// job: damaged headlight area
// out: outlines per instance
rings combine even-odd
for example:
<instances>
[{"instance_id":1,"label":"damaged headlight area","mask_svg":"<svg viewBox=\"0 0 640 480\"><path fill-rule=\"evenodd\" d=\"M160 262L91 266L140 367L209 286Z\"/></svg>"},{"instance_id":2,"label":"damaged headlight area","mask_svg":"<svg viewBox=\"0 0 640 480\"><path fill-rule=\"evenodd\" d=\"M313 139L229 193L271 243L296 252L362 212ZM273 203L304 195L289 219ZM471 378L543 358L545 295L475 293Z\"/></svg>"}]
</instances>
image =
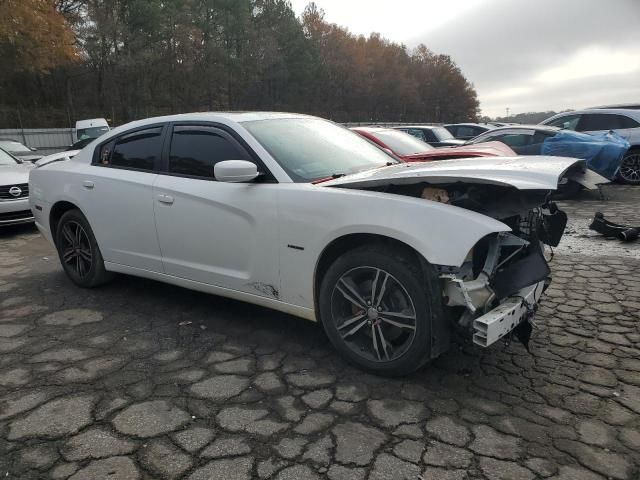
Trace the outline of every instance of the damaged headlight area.
<instances>
[{"instance_id":1,"label":"damaged headlight area","mask_svg":"<svg viewBox=\"0 0 640 480\"><path fill-rule=\"evenodd\" d=\"M443 292L445 303L450 309L457 330L472 337L475 344L486 347L512 333L527 346L531 333L531 320L537 309L537 303L550 282L550 270L544 255L545 246L557 246L566 226L567 216L550 201L544 207L532 209L525 215L515 215L501 220L513 230L486 236L474 246L462 266L458 268L440 267L440 277L443 282Z\"/></svg>"}]
</instances>

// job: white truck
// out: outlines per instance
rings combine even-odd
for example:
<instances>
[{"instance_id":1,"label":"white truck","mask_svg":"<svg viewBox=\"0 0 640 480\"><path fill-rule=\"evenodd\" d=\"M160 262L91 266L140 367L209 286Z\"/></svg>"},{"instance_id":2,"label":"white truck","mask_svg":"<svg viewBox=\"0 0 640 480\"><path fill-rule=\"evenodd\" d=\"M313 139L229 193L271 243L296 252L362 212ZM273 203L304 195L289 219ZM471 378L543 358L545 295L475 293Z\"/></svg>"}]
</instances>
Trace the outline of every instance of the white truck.
<instances>
[{"instance_id":1,"label":"white truck","mask_svg":"<svg viewBox=\"0 0 640 480\"><path fill-rule=\"evenodd\" d=\"M74 141L74 143L89 138L96 138L109 131L110 129L106 119L101 118L81 120L76 122Z\"/></svg>"}]
</instances>

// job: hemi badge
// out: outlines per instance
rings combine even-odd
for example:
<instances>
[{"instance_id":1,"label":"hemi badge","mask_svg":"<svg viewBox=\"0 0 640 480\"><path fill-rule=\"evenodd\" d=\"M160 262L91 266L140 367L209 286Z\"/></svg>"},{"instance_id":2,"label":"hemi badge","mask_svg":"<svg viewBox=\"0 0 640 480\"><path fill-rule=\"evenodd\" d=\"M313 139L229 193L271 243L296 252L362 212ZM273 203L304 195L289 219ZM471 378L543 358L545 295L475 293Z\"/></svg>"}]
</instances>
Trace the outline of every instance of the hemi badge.
<instances>
[{"instance_id":1,"label":"hemi badge","mask_svg":"<svg viewBox=\"0 0 640 480\"><path fill-rule=\"evenodd\" d=\"M291 248L297 250L304 250L304 247L299 246L290 244L286 246L288 246L288 248Z\"/></svg>"}]
</instances>

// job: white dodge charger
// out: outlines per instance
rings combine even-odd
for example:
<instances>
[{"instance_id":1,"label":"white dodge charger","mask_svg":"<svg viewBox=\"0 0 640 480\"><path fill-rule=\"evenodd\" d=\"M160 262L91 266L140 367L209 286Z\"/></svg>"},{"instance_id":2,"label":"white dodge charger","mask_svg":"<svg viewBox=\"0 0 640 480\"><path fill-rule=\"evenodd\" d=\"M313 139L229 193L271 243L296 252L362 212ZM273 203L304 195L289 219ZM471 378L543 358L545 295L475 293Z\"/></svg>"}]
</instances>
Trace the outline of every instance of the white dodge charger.
<instances>
[{"instance_id":1,"label":"white dodge charger","mask_svg":"<svg viewBox=\"0 0 640 480\"><path fill-rule=\"evenodd\" d=\"M512 333L527 343L530 333L530 320L550 277L543 244L557 245L567 219L548 198L564 175L586 184L592 181L580 160L554 157L488 158L404 164L351 131L323 119L303 115L274 113L198 113L146 119L116 128L69 160L51 163L32 170L29 178L30 200L38 228L55 246L66 274L80 287L95 287L111 279L116 272L140 276L261 305L321 323L334 346L349 360L370 371L390 375L407 374L447 350L453 329L484 347Z\"/></svg>"}]
</instances>

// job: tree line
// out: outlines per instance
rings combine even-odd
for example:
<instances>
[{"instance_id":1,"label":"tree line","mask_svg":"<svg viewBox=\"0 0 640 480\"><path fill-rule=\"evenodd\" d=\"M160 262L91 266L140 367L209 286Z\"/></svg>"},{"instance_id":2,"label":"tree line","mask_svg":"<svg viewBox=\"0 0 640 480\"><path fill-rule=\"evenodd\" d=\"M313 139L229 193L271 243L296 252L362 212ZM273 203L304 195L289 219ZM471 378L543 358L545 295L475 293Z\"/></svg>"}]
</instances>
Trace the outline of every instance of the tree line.
<instances>
[{"instance_id":1,"label":"tree line","mask_svg":"<svg viewBox=\"0 0 640 480\"><path fill-rule=\"evenodd\" d=\"M0 128L58 127L71 125L80 118L107 117L114 125L149 116L205 110L271 110L309 113L339 121L362 121L451 122L476 120L479 106L475 90L449 56L436 54L422 44L413 50L375 34L359 36L325 20L324 12L311 2L298 19L288 0L0 0Z\"/></svg>"}]
</instances>

